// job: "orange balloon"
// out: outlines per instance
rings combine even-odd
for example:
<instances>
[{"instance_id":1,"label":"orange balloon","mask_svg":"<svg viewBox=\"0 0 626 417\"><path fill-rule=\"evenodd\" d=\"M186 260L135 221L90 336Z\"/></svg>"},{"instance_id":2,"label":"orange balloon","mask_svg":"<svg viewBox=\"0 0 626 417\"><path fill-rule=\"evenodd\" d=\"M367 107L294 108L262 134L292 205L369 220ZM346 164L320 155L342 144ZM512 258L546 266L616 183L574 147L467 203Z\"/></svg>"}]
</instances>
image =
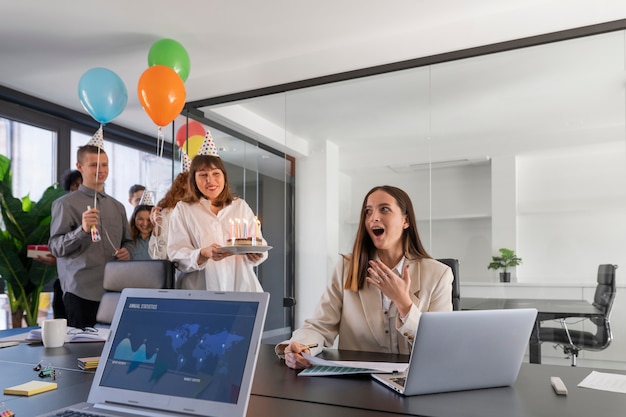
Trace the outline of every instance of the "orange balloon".
<instances>
[{"instance_id":1,"label":"orange balloon","mask_svg":"<svg viewBox=\"0 0 626 417\"><path fill-rule=\"evenodd\" d=\"M184 106L186 98L186 93L184 83L181 78L172 68L161 65L155 65L146 69L141 76L138 83L138 94L140 103L155 124L162 127L172 122L181 112Z\"/></svg>"},{"instance_id":2,"label":"orange balloon","mask_svg":"<svg viewBox=\"0 0 626 417\"><path fill-rule=\"evenodd\" d=\"M193 159L198 153L204 141L204 134L202 135L194 135L189 137L185 142L182 147L182 148L186 153L190 159Z\"/></svg>"}]
</instances>

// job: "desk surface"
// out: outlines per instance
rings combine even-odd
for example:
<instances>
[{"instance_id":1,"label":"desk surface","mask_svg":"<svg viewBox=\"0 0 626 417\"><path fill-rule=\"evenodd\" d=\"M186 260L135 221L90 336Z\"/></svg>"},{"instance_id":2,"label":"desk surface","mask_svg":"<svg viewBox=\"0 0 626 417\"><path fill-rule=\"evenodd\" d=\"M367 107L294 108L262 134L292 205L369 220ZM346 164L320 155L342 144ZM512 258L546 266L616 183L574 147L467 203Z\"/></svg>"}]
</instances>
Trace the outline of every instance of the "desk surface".
<instances>
[{"instance_id":1,"label":"desk surface","mask_svg":"<svg viewBox=\"0 0 626 417\"><path fill-rule=\"evenodd\" d=\"M523 364L518 379L513 386L507 387L407 397L395 393L368 377L298 377L296 372L288 368L275 357L272 346L263 345L260 352L252 393L270 397L389 412L398 414L428 416L480 416L484 417L519 416L548 416L563 415L569 417L599 415L604 417L623 416L626 405L626 395L580 388L576 386L590 373L592 369L549 365ZM331 359L354 360L380 360L380 354L370 356L366 353L326 351L323 355ZM550 386L550 376L560 376L570 390L568 397L558 397ZM617 371L606 371L613 373L626 373ZM385 361L395 361L391 357Z\"/></svg>"},{"instance_id":2,"label":"desk surface","mask_svg":"<svg viewBox=\"0 0 626 417\"><path fill-rule=\"evenodd\" d=\"M602 311L595 307L586 300L543 299L500 298L481 298L461 297L461 309L467 310L490 309L536 308L540 316L540 319L559 318L564 318L574 316L588 317L602 315Z\"/></svg>"},{"instance_id":3,"label":"desk surface","mask_svg":"<svg viewBox=\"0 0 626 417\"><path fill-rule=\"evenodd\" d=\"M621 416L626 408L626 396L622 394L583 389L576 386L592 369L561 366L524 364L516 383L510 387L408 397L404 397L384 387L367 376L349 377L298 377L296 371L289 369L275 356L272 345L261 345L248 412L250 417L292 413L298 413L298 417L319 416L346 416L367 417L396 415L445 416L511 416L516 417L565 415L569 417L600 415L604 417ZM0 349L0 384L2 388L37 378L31 367L41 359L63 364L75 363L77 356L97 354L98 344L71 344L56 352L52 349L22 344L15 347ZM1 400L19 416L30 416L77 402L86 400L93 374L74 369L61 372L58 390L31 397L1 396ZM322 354L329 359L400 362L408 360L407 356L350 352L327 351ZM555 396L549 382L550 375L562 377L569 390L568 397Z\"/></svg>"}]
</instances>

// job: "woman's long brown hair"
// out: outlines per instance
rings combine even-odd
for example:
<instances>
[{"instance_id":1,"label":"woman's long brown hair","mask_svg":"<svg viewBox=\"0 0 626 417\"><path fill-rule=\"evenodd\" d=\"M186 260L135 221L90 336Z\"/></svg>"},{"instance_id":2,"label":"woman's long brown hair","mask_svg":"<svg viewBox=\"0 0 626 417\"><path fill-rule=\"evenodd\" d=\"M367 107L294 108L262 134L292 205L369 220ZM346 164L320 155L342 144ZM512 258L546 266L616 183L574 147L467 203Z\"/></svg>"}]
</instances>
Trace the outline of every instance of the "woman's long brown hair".
<instances>
[{"instance_id":1,"label":"woman's long brown hair","mask_svg":"<svg viewBox=\"0 0 626 417\"><path fill-rule=\"evenodd\" d=\"M416 225L416 220L412 203L407 193L401 189L393 186L385 185L372 188L366 195L363 201L361 211L357 233L354 244L347 277L344 289L355 291L362 289L365 285L369 260L371 260L376 252L376 248L371 239L365 225L365 211L368 198L373 193L380 190L388 194L394 198L402 213L407 216L409 226L403 232L403 246L404 256L408 259L414 260L416 259L431 258L423 246Z\"/></svg>"}]
</instances>

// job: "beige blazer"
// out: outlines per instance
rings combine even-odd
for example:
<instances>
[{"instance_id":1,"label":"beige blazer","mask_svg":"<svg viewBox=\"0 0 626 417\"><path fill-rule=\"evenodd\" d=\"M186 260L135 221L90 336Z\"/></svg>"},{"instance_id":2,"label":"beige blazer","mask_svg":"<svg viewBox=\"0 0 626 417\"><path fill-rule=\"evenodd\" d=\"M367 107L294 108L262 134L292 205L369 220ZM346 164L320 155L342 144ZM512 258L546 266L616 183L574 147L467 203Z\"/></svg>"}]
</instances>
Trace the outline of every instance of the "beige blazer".
<instances>
[{"instance_id":1,"label":"beige blazer","mask_svg":"<svg viewBox=\"0 0 626 417\"><path fill-rule=\"evenodd\" d=\"M332 279L321 298L312 317L306 320L304 325L293 333L291 340L306 344L318 343L319 347L311 350L314 355L320 352L323 347L332 347L337 336L339 349L378 352L410 354L411 347L418 325L421 312L430 311L452 311L452 272L449 267L433 259L425 259L413 261L405 260L409 267L413 305L404 322L398 317L396 306L392 303L389 311L383 311L382 294L380 290L366 282L364 289L357 292L344 289L345 279L348 269L350 256L342 255L335 269ZM276 346L277 353L282 351L289 341L285 341Z\"/></svg>"}]
</instances>

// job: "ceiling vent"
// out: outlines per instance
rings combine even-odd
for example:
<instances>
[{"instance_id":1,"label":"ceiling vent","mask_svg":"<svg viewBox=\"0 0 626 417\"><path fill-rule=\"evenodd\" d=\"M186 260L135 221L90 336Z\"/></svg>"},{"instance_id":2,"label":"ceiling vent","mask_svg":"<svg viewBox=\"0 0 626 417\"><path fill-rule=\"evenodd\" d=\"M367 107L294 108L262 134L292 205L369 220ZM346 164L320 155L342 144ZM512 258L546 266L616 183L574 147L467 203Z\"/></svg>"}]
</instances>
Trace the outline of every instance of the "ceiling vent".
<instances>
[{"instance_id":1,"label":"ceiling vent","mask_svg":"<svg viewBox=\"0 0 626 417\"><path fill-rule=\"evenodd\" d=\"M490 163L490 157L487 156L483 158L469 158L453 160L437 161L413 164L395 165L389 165L388 168L395 173L406 173L429 169L429 168L434 169L447 168L460 166L477 165L482 165Z\"/></svg>"}]
</instances>

